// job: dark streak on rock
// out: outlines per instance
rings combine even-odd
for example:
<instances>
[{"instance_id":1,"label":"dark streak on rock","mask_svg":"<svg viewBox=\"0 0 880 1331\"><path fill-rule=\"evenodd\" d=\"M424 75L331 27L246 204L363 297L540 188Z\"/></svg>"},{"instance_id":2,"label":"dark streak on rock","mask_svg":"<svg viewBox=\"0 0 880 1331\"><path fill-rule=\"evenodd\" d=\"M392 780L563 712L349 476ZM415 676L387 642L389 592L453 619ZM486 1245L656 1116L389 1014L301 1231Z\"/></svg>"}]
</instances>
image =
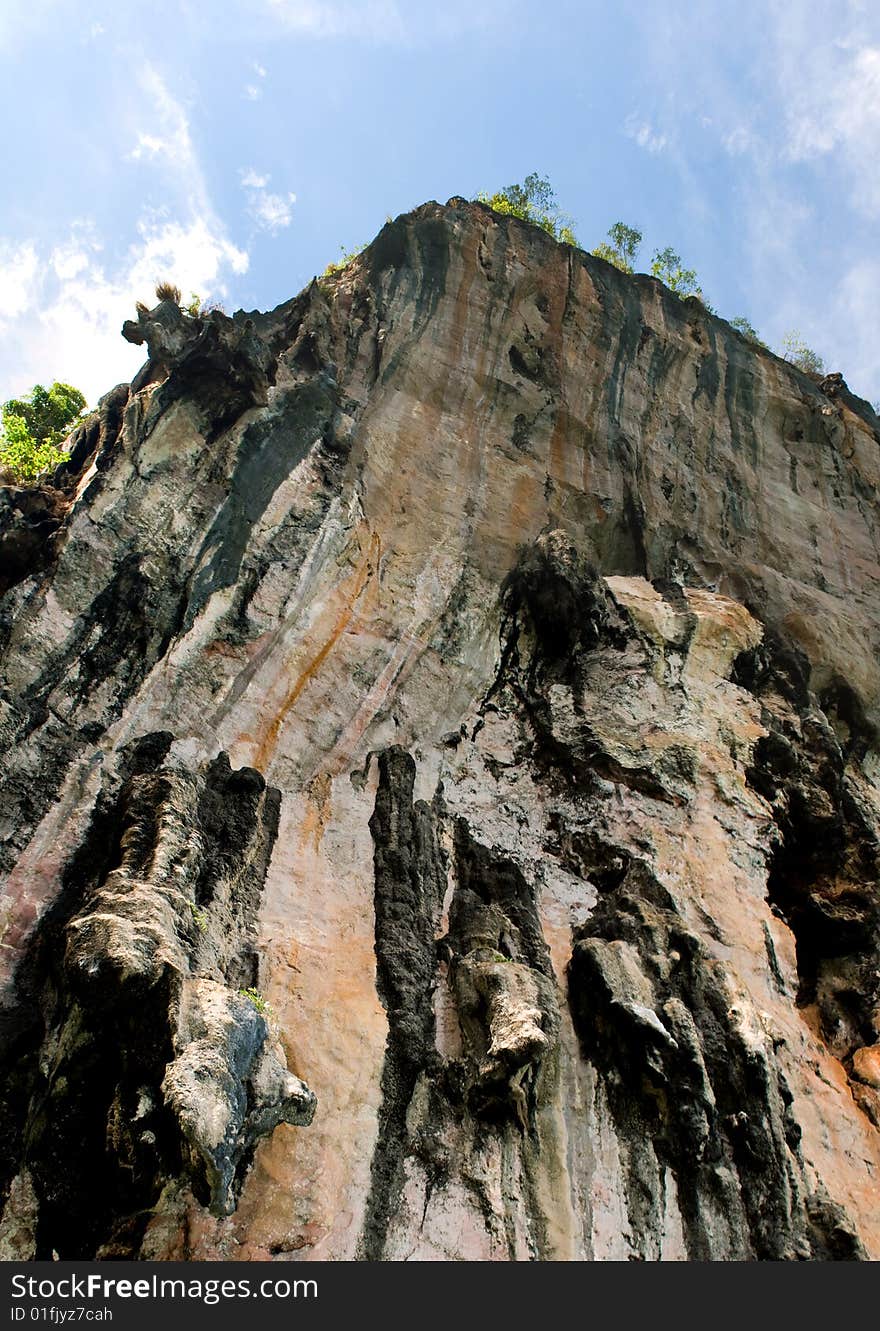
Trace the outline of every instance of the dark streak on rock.
<instances>
[{"instance_id":1,"label":"dark streak on rock","mask_svg":"<svg viewBox=\"0 0 880 1331\"><path fill-rule=\"evenodd\" d=\"M435 933L446 882L431 808L423 802L413 803L415 764L409 753L395 746L379 754L379 783L370 828L374 843L375 929L378 992L388 1017L388 1036L381 1081L382 1099L361 1243L366 1260L381 1260L389 1225L400 1199L407 1146L406 1114L420 1073L436 1062L432 996L436 981Z\"/></svg>"}]
</instances>

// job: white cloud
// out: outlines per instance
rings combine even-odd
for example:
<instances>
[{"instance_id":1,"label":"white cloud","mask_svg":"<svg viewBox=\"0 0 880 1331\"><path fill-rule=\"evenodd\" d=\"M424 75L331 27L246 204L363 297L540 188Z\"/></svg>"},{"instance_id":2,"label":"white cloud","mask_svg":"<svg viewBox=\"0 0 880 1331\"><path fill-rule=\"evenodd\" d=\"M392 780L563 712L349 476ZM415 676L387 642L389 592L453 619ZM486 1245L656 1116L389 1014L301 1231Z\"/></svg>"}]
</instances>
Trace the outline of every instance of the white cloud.
<instances>
[{"instance_id":1,"label":"white cloud","mask_svg":"<svg viewBox=\"0 0 880 1331\"><path fill-rule=\"evenodd\" d=\"M259 175L254 169L250 168L241 173L241 182L244 189L260 190L267 186L270 178L268 175Z\"/></svg>"},{"instance_id":2,"label":"white cloud","mask_svg":"<svg viewBox=\"0 0 880 1331\"><path fill-rule=\"evenodd\" d=\"M292 221L292 210L297 198L294 193L282 195L263 192L256 195L250 205L251 214L261 228L273 233L290 225Z\"/></svg>"},{"instance_id":3,"label":"white cloud","mask_svg":"<svg viewBox=\"0 0 880 1331\"><path fill-rule=\"evenodd\" d=\"M138 160L144 158L154 158L162 153L169 152L170 146L166 141L159 137L139 131L137 145L129 154L130 160Z\"/></svg>"},{"instance_id":4,"label":"white cloud","mask_svg":"<svg viewBox=\"0 0 880 1331\"><path fill-rule=\"evenodd\" d=\"M624 128L626 135L651 154L661 153L668 146L668 140L666 135L656 130L649 122L641 120L637 117L631 115L625 123Z\"/></svg>"},{"instance_id":5,"label":"white cloud","mask_svg":"<svg viewBox=\"0 0 880 1331\"><path fill-rule=\"evenodd\" d=\"M133 239L127 250L109 256L95 227L79 221L45 242L32 238L0 239L0 361L4 376L0 396L28 390L34 382L57 378L76 384L92 403L118 381L130 379L143 360L143 349L132 347L121 338L121 323L133 316L136 299L151 303L157 280L170 280L188 297L191 291L206 299L225 297L228 282L248 270L249 254L234 243L212 205L185 109L155 65L140 60L138 112L142 117L130 157L157 175L166 206L160 211L142 213L132 228ZM264 225L272 229L285 224L284 211L292 201L281 198L282 207L276 209L262 179L254 174L255 194L265 210Z\"/></svg>"},{"instance_id":6,"label":"white cloud","mask_svg":"<svg viewBox=\"0 0 880 1331\"><path fill-rule=\"evenodd\" d=\"M248 255L203 217L187 222L157 218L139 223L137 240L116 267L109 269L101 262L98 244L85 245L80 231L42 257L30 241L15 248L0 242L0 306L8 317L0 325L0 356L8 375L1 396L28 390L34 382L57 378L77 385L92 403L118 381L130 379L143 360L143 350L126 344L119 333L124 319L133 317L136 298L150 302L156 281L165 278L176 283L187 296L193 289L206 298L225 295L227 277L247 271Z\"/></svg>"},{"instance_id":7,"label":"white cloud","mask_svg":"<svg viewBox=\"0 0 880 1331\"><path fill-rule=\"evenodd\" d=\"M239 275L247 271L249 264L248 255L211 227L207 219L197 218L188 224L172 221L141 222L138 227L141 239L129 252L126 280L130 289L166 277L184 288L214 285L224 265L230 267L233 273Z\"/></svg>"},{"instance_id":8,"label":"white cloud","mask_svg":"<svg viewBox=\"0 0 880 1331\"><path fill-rule=\"evenodd\" d=\"M267 187L271 178L268 174L260 175L252 167L240 172L242 186L248 197L248 211L259 227L273 234L290 225L293 219L293 207L296 202L296 193L288 192L283 194L270 192Z\"/></svg>"},{"instance_id":9,"label":"white cloud","mask_svg":"<svg viewBox=\"0 0 880 1331\"><path fill-rule=\"evenodd\" d=\"M160 160L187 184L187 188L204 199L205 195L204 179L191 136L188 118L183 107L170 91L166 82L155 66L146 63L140 72L139 81L142 91L150 101L149 126L138 130L136 144L128 155L130 160Z\"/></svg>"},{"instance_id":10,"label":"white cloud","mask_svg":"<svg viewBox=\"0 0 880 1331\"><path fill-rule=\"evenodd\" d=\"M642 6L631 0L628 7L640 24L639 73L652 104L663 108L663 130L670 140L665 158L683 186L682 227L692 226L697 209L687 190L689 179L712 211L708 251L718 265L714 274L703 272L710 297L726 313L746 313L769 341L778 347L786 330L795 327L831 368L841 370L857 393L880 397L880 352L876 332L880 277L875 259L880 197L880 6L876 0L837 0L830 24L827 0L799 0L775 7L756 0L738 0L739 22L728 25L724 43L719 45L719 4L696 6L689 0L668 0L664 6ZM695 142L689 131L698 124L713 136L727 160L705 169L705 141ZM626 126L634 139L647 124L646 139L659 131L635 115ZM688 31L687 65L682 64L681 32Z\"/></svg>"},{"instance_id":11,"label":"white cloud","mask_svg":"<svg viewBox=\"0 0 880 1331\"><path fill-rule=\"evenodd\" d=\"M820 334L833 353L834 363L826 365L829 370L841 370L853 391L868 398L880 398L880 358L877 345L877 312L880 307L880 259L871 257L854 262L841 276L829 308L823 311Z\"/></svg>"},{"instance_id":12,"label":"white cloud","mask_svg":"<svg viewBox=\"0 0 880 1331\"><path fill-rule=\"evenodd\" d=\"M38 273L37 253L32 243L26 242L17 246L9 242L0 241L0 327L27 310L32 303L34 288Z\"/></svg>"},{"instance_id":13,"label":"white cloud","mask_svg":"<svg viewBox=\"0 0 880 1331\"><path fill-rule=\"evenodd\" d=\"M259 82L255 82L251 81L246 84L244 90L243 95L247 100L256 101L261 99L263 94L263 90ZM267 76L267 69L257 61L252 61L250 67L257 80L265 80Z\"/></svg>"},{"instance_id":14,"label":"white cloud","mask_svg":"<svg viewBox=\"0 0 880 1331\"><path fill-rule=\"evenodd\" d=\"M870 218L880 217L880 177L875 167L880 154L880 28L875 5L845 4L835 22L833 39L816 40L816 33L827 20L827 14L817 0L773 14L770 42L780 113L780 155L784 161L808 163L830 158L844 180L854 212Z\"/></svg>"},{"instance_id":15,"label":"white cloud","mask_svg":"<svg viewBox=\"0 0 880 1331\"><path fill-rule=\"evenodd\" d=\"M97 250L101 247L94 242L90 246L84 245L81 237L72 235L66 243L55 247L50 253L50 262L57 278L63 281L71 280L88 267L90 260L88 249Z\"/></svg>"},{"instance_id":16,"label":"white cloud","mask_svg":"<svg viewBox=\"0 0 880 1331\"><path fill-rule=\"evenodd\" d=\"M880 49L869 46L855 50L839 46L822 54L827 74L835 76L819 83L789 77L787 84L791 99L787 117L789 155L796 161L826 153L848 143L874 143L880 127Z\"/></svg>"}]
</instances>

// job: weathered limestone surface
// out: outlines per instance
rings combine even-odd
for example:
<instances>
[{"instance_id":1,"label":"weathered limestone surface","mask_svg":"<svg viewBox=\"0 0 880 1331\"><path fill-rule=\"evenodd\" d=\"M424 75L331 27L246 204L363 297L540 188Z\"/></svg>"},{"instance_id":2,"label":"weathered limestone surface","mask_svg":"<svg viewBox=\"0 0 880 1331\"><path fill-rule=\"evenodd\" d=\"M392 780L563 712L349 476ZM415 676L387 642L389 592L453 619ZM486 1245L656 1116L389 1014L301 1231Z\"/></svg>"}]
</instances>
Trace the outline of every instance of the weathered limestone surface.
<instances>
[{"instance_id":1,"label":"weathered limestone surface","mask_svg":"<svg viewBox=\"0 0 880 1331\"><path fill-rule=\"evenodd\" d=\"M835 375L818 384L648 277L628 277L518 221L454 199L398 218L347 268L269 314L185 316L165 302L125 328L151 355L132 386L116 389L76 435L71 459L42 493L0 490L2 839L3 1256L328 1259L848 1259L880 1256L880 1009L878 887L880 664L880 423Z\"/></svg>"}]
</instances>

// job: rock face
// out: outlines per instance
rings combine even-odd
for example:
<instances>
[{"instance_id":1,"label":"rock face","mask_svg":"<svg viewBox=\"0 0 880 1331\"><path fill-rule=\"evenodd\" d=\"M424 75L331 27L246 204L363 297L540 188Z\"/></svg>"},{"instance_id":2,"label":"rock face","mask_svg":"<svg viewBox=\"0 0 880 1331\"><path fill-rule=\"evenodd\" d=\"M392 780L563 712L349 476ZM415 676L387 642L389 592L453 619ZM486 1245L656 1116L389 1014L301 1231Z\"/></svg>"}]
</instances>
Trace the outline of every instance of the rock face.
<instances>
[{"instance_id":1,"label":"rock face","mask_svg":"<svg viewBox=\"0 0 880 1331\"><path fill-rule=\"evenodd\" d=\"M133 386L116 389L74 437L72 455L44 492L0 491L3 786L3 1256L332 1259L851 1259L880 1257L880 760L879 421L836 375L816 383L649 277L630 277L489 208L454 200L398 218L351 265L269 314L187 316L165 302L125 328L150 354Z\"/></svg>"}]
</instances>

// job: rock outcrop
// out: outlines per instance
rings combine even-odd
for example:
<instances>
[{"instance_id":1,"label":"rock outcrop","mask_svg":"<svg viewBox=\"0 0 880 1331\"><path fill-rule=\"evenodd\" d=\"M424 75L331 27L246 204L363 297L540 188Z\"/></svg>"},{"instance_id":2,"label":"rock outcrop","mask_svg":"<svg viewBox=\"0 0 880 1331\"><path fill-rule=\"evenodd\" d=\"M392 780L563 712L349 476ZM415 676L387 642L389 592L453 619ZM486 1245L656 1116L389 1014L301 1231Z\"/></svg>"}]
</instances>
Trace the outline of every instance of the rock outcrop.
<instances>
[{"instance_id":1,"label":"rock outcrop","mask_svg":"<svg viewBox=\"0 0 880 1331\"><path fill-rule=\"evenodd\" d=\"M41 491L0 490L2 695L2 1177L4 1257L599 1260L880 1258L880 547L880 422L836 374L815 382L648 276L629 277L517 220L456 199L399 217L353 262L269 314L188 316L166 300L124 329L149 355L133 385L116 388L75 435L70 460Z\"/></svg>"}]
</instances>

